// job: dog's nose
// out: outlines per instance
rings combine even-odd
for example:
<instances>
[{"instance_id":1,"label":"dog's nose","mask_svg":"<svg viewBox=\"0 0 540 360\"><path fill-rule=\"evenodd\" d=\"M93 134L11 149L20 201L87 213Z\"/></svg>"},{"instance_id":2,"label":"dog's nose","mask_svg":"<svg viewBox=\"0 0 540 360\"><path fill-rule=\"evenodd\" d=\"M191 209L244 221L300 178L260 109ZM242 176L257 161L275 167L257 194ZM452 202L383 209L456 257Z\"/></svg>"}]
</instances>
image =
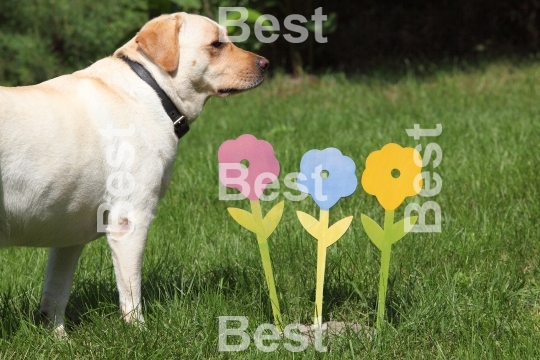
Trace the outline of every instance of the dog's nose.
<instances>
[{"instance_id":1,"label":"dog's nose","mask_svg":"<svg viewBox=\"0 0 540 360\"><path fill-rule=\"evenodd\" d=\"M269 62L266 58L260 57L258 57L257 60L257 64L261 70L267 70L268 66L269 66Z\"/></svg>"}]
</instances>

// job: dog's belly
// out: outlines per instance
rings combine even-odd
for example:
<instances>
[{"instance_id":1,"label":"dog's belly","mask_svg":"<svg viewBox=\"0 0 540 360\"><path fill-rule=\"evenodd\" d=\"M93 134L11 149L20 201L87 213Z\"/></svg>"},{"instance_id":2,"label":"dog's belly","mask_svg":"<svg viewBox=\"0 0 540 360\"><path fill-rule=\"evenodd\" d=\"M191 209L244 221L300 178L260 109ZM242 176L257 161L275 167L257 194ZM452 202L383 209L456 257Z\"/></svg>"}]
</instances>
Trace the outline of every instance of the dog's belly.
<instances>
[{"instance_id":1,"label":"dog's belly","mask_svg":"<svg viewBox=\"0 0 540 360\"><path fill-rule=\"evenodd\" d=\"M80 176L73 176L71 181L53 176L40 178L34 178L35 174L23 174L19 172L11 171L6 175L4 170L0 187L0 247L21 246L46 247L64 247L88 242L98 237L97 228L97 211L100 201L103 197L98 188L90 189L88 185L95 183L97 179L87 179L79 182Z\"/></svg>"},{"instance_id":2,"label":"dog's belly","mask_svg":"<svg viewBox=\"0 0 540 360\"><path fill-rule=\"evenodd\" d=\"M0 230L0 248L16 246L41 247L66 247L78 244L84 244L96 239L104 234L96 232L97 227L96 221L87 216L86 218L69 219L68 217L64 218L48 219L44 220L40 219L14 219Z\"/></svg>"}]
</instances>

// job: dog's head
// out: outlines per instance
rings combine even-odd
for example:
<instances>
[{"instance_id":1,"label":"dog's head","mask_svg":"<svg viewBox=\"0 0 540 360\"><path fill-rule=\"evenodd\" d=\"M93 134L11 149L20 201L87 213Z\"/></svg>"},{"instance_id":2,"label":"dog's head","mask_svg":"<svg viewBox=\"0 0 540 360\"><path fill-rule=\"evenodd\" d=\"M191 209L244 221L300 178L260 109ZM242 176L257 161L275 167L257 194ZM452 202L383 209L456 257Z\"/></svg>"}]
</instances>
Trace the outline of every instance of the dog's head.
<instances>
[{"instance_id":1,"label":"dog's head","mask_svg":"<svg viewBox=\"0 0 540 360\"><path fill-rule=\"evenodd\" d=\"M167 93L174 92L186 112L198 114L197 107L201 107L209 96L218 96L223 97L256 87L263 81L269 64L267 59L239 48L229 41L226 28L205 17L183 13L163 15L148 22L139 32L134 39L117 51L147 66ZM186 115L191 118L191 114Z\"/></svg>"}]
</instances>

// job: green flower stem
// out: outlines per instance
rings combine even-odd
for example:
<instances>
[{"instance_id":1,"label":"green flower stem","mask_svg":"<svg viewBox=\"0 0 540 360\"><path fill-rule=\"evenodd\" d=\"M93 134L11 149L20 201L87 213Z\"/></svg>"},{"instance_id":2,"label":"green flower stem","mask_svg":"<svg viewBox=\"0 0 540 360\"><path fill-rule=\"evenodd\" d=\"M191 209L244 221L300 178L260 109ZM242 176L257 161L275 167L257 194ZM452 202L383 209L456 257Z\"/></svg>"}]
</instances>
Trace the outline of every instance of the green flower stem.
<instances>
[{"instance_id":1,"label":"green flower stem","mask_svg":"<svg viewBox=\"0 0 540 360\"><path fill-rule=\"evenodd\" d=\"M386 296L389 273L391 250L391 239L389 238L394 220L394 210L386 210L384 224L384 237L383 246L381 250L381 258L380 279L378 300L377 319L376 325L378 330L380 329L384 320Z\"/></svg>"},{"instance_id":2,"label":"green flower stem","mask_svg":"<svg viewBox=\"0 0 540 360\"><path fill-rule=\"evenodd\" d=\"M318 328L322 328L322 315L323 293L324 283L325 267L327 247L325 242L326 238L326 230L328 229L329 219L329 211L320 209L320 228L322 229L322 233L318 241L317 264L316 294L316 305L314 319L314 323Z\"/></svg>"},{"instance_id":3,"label":"green flower stem","mask_svg":"<svg viewBox=\"0 0 540 360\"><path fill-rule=\"evenodd\" d=\"M281 334L283 331L283 323L277 294L274 279L267 238L257 234L257 238L264 271L270 297L274 320L277 329ZM263 217L259 200L250 200L252 211L255 221L262 221Z\"/></svg>"}]
</instances>

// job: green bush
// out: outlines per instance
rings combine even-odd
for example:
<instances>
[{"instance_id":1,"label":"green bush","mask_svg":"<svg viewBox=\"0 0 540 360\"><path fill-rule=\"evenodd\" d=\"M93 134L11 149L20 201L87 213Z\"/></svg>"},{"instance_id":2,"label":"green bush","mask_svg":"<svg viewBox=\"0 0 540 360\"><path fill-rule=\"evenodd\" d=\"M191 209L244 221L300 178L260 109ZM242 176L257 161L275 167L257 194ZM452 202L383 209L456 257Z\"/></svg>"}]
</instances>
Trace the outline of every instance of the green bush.
<instances>
[{"instance_id":1,"label":"green bush","mask_svg":"<svg viewBox=\"0 0 540 360\"><path fill-rule=\"evenodd\" d=\"M88 0L1 0L0 5L0 84L9 85L23 85L37 83L58 75L72 72L88 66L93 62L110 54L138 30L148 18L145 1L120 0L112 2L104 2Z\"/></svg>"},{"instance_id":2,"label":"green bush","mask_svg":"<svg viewBox=\"0 0 540 360\"><path fill-rule=\"evenodd\" d=\"M46 41L37 36L14 34L8 34L0 32L0 77L4 85L12 86L26 84L31 84L41 82L57 75L59 67L58 60L49 50L50 44Z\"/></svg>"},{"instance_id":3,"label":"green bush","mask_svg":"<svg viewBox=\"0 0 540 360\"><path fill-rule=\"evenodd\" d=\"M252 10L254 14L270 14L276 17L282 26L279 40L271 44L262 44L253 35L247 42L237 45L267 57L272 62L272 69L283 68L295 74L332 69L354 72L392 63L403 66L405 59L430 63L457 57L474 59L478 56L490 59L497 56L540 54L540 3L536 0L446 0L442 1L422 0L351 0L330 2L319 0L126 0L109 1L89 0L0 0L0 84L16 85L31 84L59 74L64 74L86 67L92 62L110 54L133 35L149 18L165 13L184 11L200 14L216 19L220 6L242 6ZM289 44L283 38L283 23L286 15L301 14L309 20L317 7L323 7L323 12L331 19L324 30L329 42L317 44L312 33L307 41L301 44ZM312 31L314 26L308 23L306 27Z\"/></svg>"}]
</instances>

